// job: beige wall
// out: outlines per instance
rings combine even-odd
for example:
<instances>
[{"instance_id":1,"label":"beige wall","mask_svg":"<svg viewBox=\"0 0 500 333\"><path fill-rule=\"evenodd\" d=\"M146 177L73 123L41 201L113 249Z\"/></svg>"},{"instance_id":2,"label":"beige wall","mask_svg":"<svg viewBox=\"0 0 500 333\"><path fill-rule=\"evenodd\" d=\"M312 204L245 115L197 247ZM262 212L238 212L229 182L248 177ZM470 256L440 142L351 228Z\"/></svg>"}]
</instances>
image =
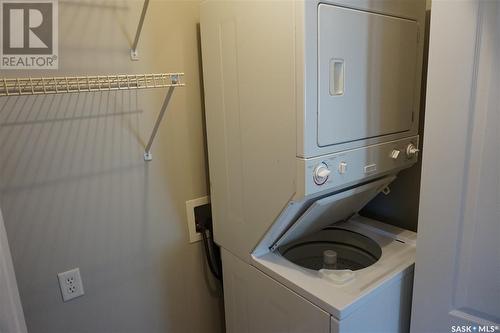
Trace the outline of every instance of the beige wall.
<instances>
[{"instance_id":1,"label":"beige wall","mask_svg":"<svg viewBox=\"0 0 500 333\"><path fill-rule=\"evenodd\" d=\"M177 89L153 147L154 160L146 164L143 160L143 149L165 94L165 89L152 91L87 93L68 95L0 98L0 161L1 203L29 332L221 332L221 316L219 292L206 269L200 244L189 245L188 241L184 201L207 194L197 26L199 19L199 3L195 1L151 1L139 47L140 62L129 61L129 49L143 1L60 0L60 71L35 71L2 72L0 76L75 75L117 73L165 72L184 71L187 87ZM62 303L56 273L80 266L86 295L67 303Z\"/></svg>"}]
</instances>

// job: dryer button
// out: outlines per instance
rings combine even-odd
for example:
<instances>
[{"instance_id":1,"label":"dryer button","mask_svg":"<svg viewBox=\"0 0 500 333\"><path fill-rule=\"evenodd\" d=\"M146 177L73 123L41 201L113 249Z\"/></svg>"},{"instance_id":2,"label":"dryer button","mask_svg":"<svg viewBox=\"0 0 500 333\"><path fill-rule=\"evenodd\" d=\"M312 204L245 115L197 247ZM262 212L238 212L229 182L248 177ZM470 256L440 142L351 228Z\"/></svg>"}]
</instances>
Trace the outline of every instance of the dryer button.
<instances>
[{"instance_id":1,"label":"dryer button","mask_svg":"<svg viewBox=\"0 0 500 333\"><path fill-rule=\"evenodd\" d=\"M375 172L377 169L377 168L376 164L369 164L371 165L366 165L364 168L364 173L367 174Z\"/></svg>"},{"instance_id":2,"label":"dryer button","mask_svg":"<svg viewBox=\"0 0 500 333\"><path fill-rule=\"evenodd\" d=\"M347 163L343 161L339 164L338 169L339 174L344 174L347 170Z\"/></svg>"},{"instance_id":3,"label":"dryer button","mask_svg":"<svg viewBox=\"0 0 500 333\"><path fill-rule=\"evenodd\" d=\"M400 154L400 150L396 149L395 149L391 151L390 156L392 159L397 160Z\"/></svg>"}]
</instances>

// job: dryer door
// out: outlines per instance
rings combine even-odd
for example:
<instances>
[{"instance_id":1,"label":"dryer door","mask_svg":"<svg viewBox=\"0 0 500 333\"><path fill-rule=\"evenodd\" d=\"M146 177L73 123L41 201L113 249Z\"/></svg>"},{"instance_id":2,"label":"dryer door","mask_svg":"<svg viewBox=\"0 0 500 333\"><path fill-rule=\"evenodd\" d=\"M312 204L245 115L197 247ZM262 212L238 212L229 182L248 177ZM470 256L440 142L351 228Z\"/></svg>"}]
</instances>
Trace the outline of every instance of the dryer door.
<instances>
[{"instance_id":1,"label":"dryer door","mask_svg":"<svg viewBox=\"0 0 500 333\"><path fill-rule=\"evenodd\" d=\"M327 146L409 131L412 123L416 84L418 25L416 21L323 4L319 4L318 11L318 127L317 139L319 146Z\"/></svg>"}]
</instances>

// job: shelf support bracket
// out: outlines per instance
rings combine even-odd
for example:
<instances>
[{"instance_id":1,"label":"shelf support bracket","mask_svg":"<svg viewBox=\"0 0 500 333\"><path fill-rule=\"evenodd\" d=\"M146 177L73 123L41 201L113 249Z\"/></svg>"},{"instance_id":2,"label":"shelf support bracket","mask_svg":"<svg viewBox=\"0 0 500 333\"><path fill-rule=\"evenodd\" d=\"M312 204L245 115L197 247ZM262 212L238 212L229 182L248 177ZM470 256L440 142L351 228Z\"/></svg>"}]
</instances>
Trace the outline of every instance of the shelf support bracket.
<instances>
[{"instance_id":1,"label":"shelf support bracket","mask_svg":"<svg viewBox=\"0 0 500 333\"><path fill-rule=\"evenodd\" d=\"M158 130L162 120L163 119L175 87L171 86L168 91L165 98L163 103L159 114L154 125L150 138L146 146L144 156L144 160L147 161L151 161L152 159L151 149L153 142Z\"/></svg>"},{"instance_id":2,"label":"shelf support bracket","mask_svg":"<svg viewBox=\"0 0 500 333\"><path fill-rule=\"evenodd\" d=\"M140 36L148 6L149 4L149 0L145 0L143 6L138 26L136 32L136 33L132 46L130 53L131 60L135 61L139 60L139 55L137 49Z\"/></svg>"}]
</instances>

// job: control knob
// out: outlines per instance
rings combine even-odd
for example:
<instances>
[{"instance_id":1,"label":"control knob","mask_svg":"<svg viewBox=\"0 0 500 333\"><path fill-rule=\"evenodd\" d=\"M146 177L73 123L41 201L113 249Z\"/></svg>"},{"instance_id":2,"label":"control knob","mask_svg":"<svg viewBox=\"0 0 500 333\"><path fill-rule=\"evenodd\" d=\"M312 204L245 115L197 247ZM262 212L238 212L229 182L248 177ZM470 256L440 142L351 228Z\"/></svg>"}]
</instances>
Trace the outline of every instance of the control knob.
<instances>
[{"instance_id":1,"label":"control knob","mask_svg":"<svg viewBox=\"0 0 500 333\"><path fill-rule=\"evenodd\" d=\"M328 167L327 163L322 162L314 169L313 178L314 182L318 185L321 185L325 183L328 179L331 172Z\"/></svg>"},{"instance_id":2,"label":"control knob","mask_svg":"<svg viewBox=\"0 0 500 333\"><path fill-rule=\"evenodd\" d=\"M417 156L420 150L412 143L409 143L406 149L406 154L408 158L412 158Z\"/></svg>"}]
</instances>

